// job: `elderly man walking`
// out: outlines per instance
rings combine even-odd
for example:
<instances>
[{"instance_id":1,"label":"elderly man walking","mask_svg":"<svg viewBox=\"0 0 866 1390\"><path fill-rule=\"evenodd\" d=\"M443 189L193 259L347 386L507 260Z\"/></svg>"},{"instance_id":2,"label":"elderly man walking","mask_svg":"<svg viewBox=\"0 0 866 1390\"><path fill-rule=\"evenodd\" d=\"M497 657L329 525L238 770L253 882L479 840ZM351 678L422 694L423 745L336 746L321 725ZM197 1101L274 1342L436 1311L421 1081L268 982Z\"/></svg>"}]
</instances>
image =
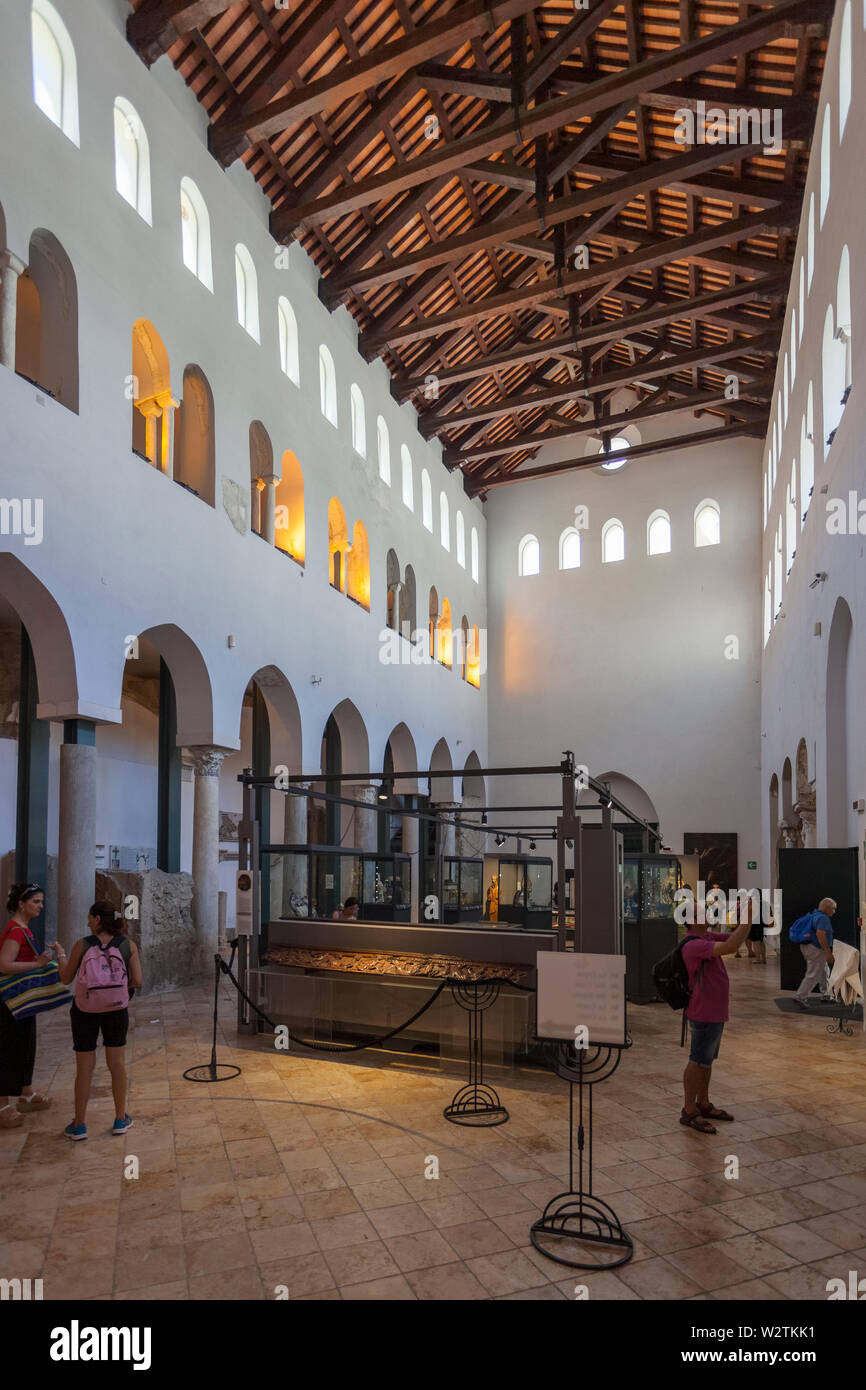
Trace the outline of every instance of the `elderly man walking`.
<instances>
[{"instance_id":1,"label":"elderly man walking","mask_svg":"<svg viewBox=\"0 0 866 1390\"><path fill-rule=\"evenodd\" d=\"M831 898L822 898L813 914L809 933L800 943L800 950L806 965L806 971L795 996L795 1003L804 1011L809 1009L808 999L816 985L820 985L822 996L827 994L827 983L826 966L833 966L833 932L830 919L836 911L837 903Z\"/></svg>"}]
</instances>

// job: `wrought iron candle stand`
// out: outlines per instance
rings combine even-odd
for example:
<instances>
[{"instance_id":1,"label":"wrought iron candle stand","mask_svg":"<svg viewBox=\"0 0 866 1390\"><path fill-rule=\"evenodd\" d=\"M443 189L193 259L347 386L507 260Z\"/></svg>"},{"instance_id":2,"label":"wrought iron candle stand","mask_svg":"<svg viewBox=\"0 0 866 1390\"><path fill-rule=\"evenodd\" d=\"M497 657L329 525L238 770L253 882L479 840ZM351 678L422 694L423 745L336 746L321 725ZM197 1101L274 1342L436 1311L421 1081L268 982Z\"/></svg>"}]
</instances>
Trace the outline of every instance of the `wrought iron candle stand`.
<instances>
[{"instance_id":1,"label":"wrought iron candle stand","mask_svg":"<svg viewBox=\"0 0 866 1390\"><path fill-rule=\"evenodd\" d=\"M555 1043L555 1067L557 1074L569 1082L569 1189L549 1201L542 1215L531 1227L530 1235L533 1246L547 1257L561 1264L578 1269L611 1269L627 1263L633 1256L633 1243L610 1205L592 1193L592 1102L593 1086L606 1079L617 1069L623 1051L632 1044L629 1040L625 1045L591 1045L586 1049L577 1048L570 1042ZM617 1256L606 1263L576 1260L555 1252L540 1241L542 1237L555 1240L566 1238L608 1248ZM577 1168L578 1184L575 1189L574 1118L574 1085L578 1088ZM587 1092L585 1124L584 1119L584 1088ZM586 1163L586 1184L583 1178Z\"/></svg>"},{"instance_id":2,"label":"wrought iron candle stand","mask_svg":"<svg viewBox=\"0 0 866 1390\"><path fill-rule=\"evenodd\" d=\"M467 982L452 983L451 989L454 1001L468 1013L469 1082L459 1089L443 1112L445 1118L455 1124L478 1127L493 1127L504 1123L510 1118L507 1109L502 1105L495 1089L483 1080L483 1013L499 999L500 985L497 981Z\"/></svg>"}]
</instances>

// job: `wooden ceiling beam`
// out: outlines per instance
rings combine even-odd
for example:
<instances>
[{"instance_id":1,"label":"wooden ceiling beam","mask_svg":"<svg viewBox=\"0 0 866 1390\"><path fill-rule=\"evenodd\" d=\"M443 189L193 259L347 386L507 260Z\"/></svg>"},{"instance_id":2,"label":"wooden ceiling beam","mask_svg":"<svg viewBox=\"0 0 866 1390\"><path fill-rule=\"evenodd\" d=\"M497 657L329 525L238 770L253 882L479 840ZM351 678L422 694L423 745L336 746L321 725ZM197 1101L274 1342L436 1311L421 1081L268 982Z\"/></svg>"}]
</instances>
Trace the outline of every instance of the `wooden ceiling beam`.
<instances>
[{"instance_id":1,"label":"wooden ceiling beam","mask_svg":"<svg viewBox=\"0 0 866 1390\"><path fill-rule=\"evenodd\" d=\"M767 423L756 422L728 425L713 430L692 432L632 447L628 450L629 461L669 453L689 447L704 448L710 444L726 442L739 437L761 438ZM574 471L598 466L599 458L595 454L528 469L515 470L472 481L466 477L466 490L472 498L504 485L555 477Z\"/></svg>"},{"instance_id":2,"label":"wooden ceiling beam","mask_svg":"<svg viewBox=\"0 0 866 1390\"><path fill-rule=\"evenodd\" d=\"M524 81L524 94L527 101L556 70L564 60L585 43L588 36L598 28L599 24L621 4L623 0L597 0L591 9L582 10L560 29L556 37L537 53L527 66Z\"/></svg>"},{"instance_id":3,"label":"wooden ceiling beam","mask_svg":"<svg viewBox=\"0 0 866 1390\"><path fill-rule=\"evenodd\" d=\"M429 92L434 91L448 95L453 94L463 95L490 102L511 103L511 82L509 73L492 72L486 73L474 68L429 62L417 67L415 71L421 85Z\"/></svg>"},{"instance_id":4,"label":"wooden ceiling beam","mask_svg":"<svg viewBox=\"0 0 866 1390\"><path fill-rule=\"evenodd\" d=\"M468 135L439 145L427 155L397 164L385 172L360 181L313 202L304 203L295 210L296 226L331 220L394 196L399 192L562 127L574 116L575 98L570 95L519 109L484 125ZM581 89L579 103L581 116L593 115L638 97L640 93L722 63L741 52L763 46L780 37L790 37L801 28L811 26L832 9L834 0L782 0L738 22L716 29L709 34L604 77ZM340 80L325 80L329 88ZM523 12L531 6L523 0ZM315 105L315 94L308 98Z\"/></svg>"},{"instance_id":5,"label":"wooden ceiling beam","mask_svg":"<svg viewBox=\"0 0 866 1390\"><path fill-rule=\"evenodd\" d=\"M391 344L411 342L479 321L489 316L522 308L534 308L547 301L565 297L621 272L623 275L678 261L761 234L775 231L778 227L795 223L799 216L799 203L784 204L774 210L756 212L712 227L705 227L693 235L660 238L655 245L643 247L633 253L603 261L584 269L549 277L503 295L492 295L429 318L419 318L408 324L393 327L383 334L374 327L359 338L359 345L363 354L368 357L382 351Z\"/></svg>"},{"instance_id":6,"label":"wooden ceiling beam","mask_svg":"<svg viewBox=\"0 0 866 1390\"><path fill-rule=\"evenodd\" d=\"M191 30L198 29L236 4L239 0L145 0L127 19L126 32L128 41L145 63L149 67L178 40Z\"/></svg>"}]
</instances>

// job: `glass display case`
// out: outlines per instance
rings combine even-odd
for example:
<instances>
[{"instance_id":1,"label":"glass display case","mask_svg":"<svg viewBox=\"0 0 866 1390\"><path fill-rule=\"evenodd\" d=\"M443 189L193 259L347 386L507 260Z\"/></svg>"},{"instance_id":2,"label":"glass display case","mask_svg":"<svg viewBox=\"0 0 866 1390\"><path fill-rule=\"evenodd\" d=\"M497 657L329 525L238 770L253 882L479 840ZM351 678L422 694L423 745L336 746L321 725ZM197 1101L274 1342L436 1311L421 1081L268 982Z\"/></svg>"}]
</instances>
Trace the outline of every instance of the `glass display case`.
<instances>
[{"instance_id":1,"label":"glass display case","mask_svg":"<svg viewBox=\"0 0 866 1390\"><path fill-rule=\"evenodd\" d=\"M442 860L428 859L424 864L422 918L424 922L438 921L447 924L475 921L481 919L483 908L483 859L445 855ZM427 915L438 903L438 915Z\"/></svg>"},{"instance_id":2,"label":"glass display case","mask_svg":"<svg viewBox=\"0 0 866 1390\"><path fill-rule=\"evenodd\" d=\"M553 864L552 859L513 856L498 859L498 920L509 924L531 929L552 929L553 915Z\"/></svg>"},{"instance_id":3,"label":"glass display case","mask_svg":"<svg viewBox=\"0 0 866 1390\"><path fill-rule=\"evenodd\" d=\"M645 1004L657 998L652 972L653 966L676 947L679 931L673 915L676 907L675 894L680 885L680 864L677 856L658 854L627 854L623 861L622 924L627 967L627 997L632 1003Z\"/></svg>"},{"instance_id":4,"label":"glass display case","mask_svg":"<svg viewBox=\"0 0 866 1390\"><path fill-rule=\"evenodd\" d=\"M358 920L409 921L411 914L411 863L409 855L368 853L325 846L267 846L262 851L262 872L269 874L271 919L308 918L328 919L341 909L348 897L358 898Z\"/></svg>"}]
</instances>

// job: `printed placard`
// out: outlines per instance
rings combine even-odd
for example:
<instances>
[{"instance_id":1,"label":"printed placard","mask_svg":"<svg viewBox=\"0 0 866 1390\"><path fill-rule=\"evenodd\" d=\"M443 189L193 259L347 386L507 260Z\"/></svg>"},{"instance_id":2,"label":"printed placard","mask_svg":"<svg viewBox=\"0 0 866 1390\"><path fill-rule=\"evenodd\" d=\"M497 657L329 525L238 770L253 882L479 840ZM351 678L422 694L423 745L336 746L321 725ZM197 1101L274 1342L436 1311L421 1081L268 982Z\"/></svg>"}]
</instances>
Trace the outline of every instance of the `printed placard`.
<instances>
[{"instance_id":1,"label":"printed placard","mask_svg":"<svg viewBox=\"0 0 866 1390\"><path fill-rule=\"evenodd\" d=\"M626 957L622 955L538 951L537 956L537 1034L539 1038L575 1041L576 1029L587 1030L581 1035L591 1044L615 1044L624 1046L626 1042L625 987Z\"/></svg>"}]
</instances>

